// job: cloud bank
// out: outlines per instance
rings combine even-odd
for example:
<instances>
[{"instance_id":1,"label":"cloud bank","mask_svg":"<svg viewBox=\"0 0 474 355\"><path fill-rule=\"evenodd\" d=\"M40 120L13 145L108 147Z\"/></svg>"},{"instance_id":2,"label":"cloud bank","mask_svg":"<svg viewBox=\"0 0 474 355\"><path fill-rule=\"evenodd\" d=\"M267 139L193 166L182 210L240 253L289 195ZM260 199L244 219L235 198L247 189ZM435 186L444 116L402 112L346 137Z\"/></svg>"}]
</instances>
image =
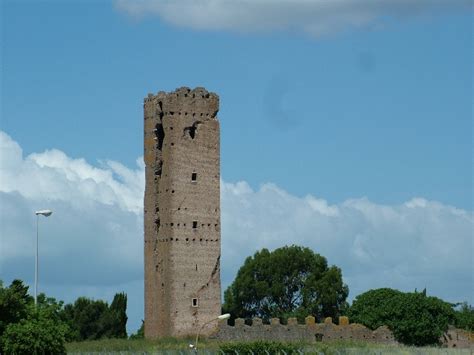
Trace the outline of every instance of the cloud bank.
<instances>
[{"instance_id":1,"label":"cloud bank","mask_svg":"<svg viewBox=\"0 0 474 355\"><path fill-rule=\"evenodd\" d=\"M238 32L257 32L288 31L301 32L314 36L320 36L355 28L376 28L384 25L390 20L422 15L428 15L468 9L472 8L472 2L468 0L319 0L231 0L115 0L116 8L135 18L146 16L157 16L163 21L179 27L184 27L200 30L220 30Z\"/></svg>"},{"instance_id":2,"label":"cloud bank","mask_svg":"<svg viewBox=\"0 0 474 355\"><path fill-rule=\"evenodd\" d=\"M341 267L352 297L371 288L391 287L403 290L427 289L429 294L438 296L450 301L473 301L473 238L474 216L472 212L417 197L399 205L380 205L364 198L352 199L333 205L323 199L310 195L299 198L270 183L264 184L256 191L245 182L230 183L222 181L222 279L224 287L228 286L246 257L264 247L271 249L292 244L307 246L326 257L329 263ZM51 217L40 219L40 290L69 302L82 295L111 300L115 292L124 291L129 294L129 330L137 330L143 315L143 221L142 202L144 187L144 167L140 158L133 170L113 161L99 162L96 167L82 159L73 159L57 149L24 156L20 145L5 133L0 131L0 278L9 283L15 277L32 283L34 271L34 249L36 234L35 210L49 208L55 211Z\"/></svg>"}]
</instances>

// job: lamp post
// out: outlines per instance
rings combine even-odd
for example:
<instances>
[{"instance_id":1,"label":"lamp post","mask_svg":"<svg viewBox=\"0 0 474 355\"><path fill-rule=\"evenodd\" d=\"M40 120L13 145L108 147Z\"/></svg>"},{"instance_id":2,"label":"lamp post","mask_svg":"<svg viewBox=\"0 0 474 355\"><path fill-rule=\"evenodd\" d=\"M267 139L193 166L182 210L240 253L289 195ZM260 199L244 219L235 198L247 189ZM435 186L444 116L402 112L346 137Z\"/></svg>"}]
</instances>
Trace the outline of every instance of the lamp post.
<instances>
[{"instance_id":1,"label":"lamp post","mask_svg":"<svg viewBox=\"0 0 474 355\"><path fill-rule=\"evenodd\" d=\"M37 299L38 279L38 265L39 257L38 253L39 249L39 216L41 215L47 217L51 215L53 211L49 210L40 210L35 212L37 218L36 229L36 247L35 268L35 282L34 295L34 299L35 307L37 304Z\"/></svg>"},{"instance_id":2,"label":"lamp post","mask_svg":"<svg viewBox=\"0 0 474 355\"><path fill-rule=\"evenodd\" d=\"M200 327L196 336L196 340L194 345L190 344L190 347L195 349L194 350L196 353L197 351L198 341L200 333L204 327L205 326L210 323L217 320L225 320L230 318L230 314L228 313L224 314L223 314L205 323Z\"/></svg>"}]
</instances>

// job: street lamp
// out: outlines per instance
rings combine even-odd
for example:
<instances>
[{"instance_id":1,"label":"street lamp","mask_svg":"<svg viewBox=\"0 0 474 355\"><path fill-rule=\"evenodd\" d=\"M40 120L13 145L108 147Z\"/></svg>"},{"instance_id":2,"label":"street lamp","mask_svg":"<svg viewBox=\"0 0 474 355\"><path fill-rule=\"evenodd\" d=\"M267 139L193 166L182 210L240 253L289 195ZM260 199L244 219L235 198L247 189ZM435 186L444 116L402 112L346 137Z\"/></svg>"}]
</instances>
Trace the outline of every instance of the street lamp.
<instances>
[{"instance_id":1,"label":"street lamp","mask_svg":"<svg viewBox=\"0 0 474 355\"><path fill-rule=\"evenodd\" d=\"M224 320L229 319L231 315L228 313L224 314L223 314L203 324L202 325L199 330L196 336L196 340L194 345L190 343L190 347L195 349L194 350L196 353L197 351L198 341L200 333L204 327L205 326L210 323L217 320Z\"/></svg>"},{"instance_id":2,"label":"street lamp","mask_svg":"<svg viewBox=\"0 0 474 355\"><path fill-rule=\"evenodd\" d=\"M36 243L36 247L35 268L35 279L34 298L34 302L36 306L37 304L37 299L38 279L38 254L39 246L38 248L39 240L39 227L38 229L39 223L39 216L41 215L47 217L51 215L53 211L49 210L40 210L35 212L36 216L37 216L36 231L36 237L37 235Z\"/></svg>"}]
</instances>

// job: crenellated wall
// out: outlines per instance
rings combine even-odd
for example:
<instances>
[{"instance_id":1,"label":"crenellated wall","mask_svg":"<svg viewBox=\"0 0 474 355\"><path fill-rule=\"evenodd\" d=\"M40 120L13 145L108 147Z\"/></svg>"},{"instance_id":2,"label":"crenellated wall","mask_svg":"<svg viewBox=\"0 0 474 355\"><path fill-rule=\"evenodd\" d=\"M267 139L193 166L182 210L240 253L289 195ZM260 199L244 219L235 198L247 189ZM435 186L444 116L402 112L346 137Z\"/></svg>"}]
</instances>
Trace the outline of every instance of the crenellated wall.
<instances>
[{"instance_id":1,"label":"crenellated wall","mask_svg":"<svg viewBox=\"0 0 474 355\"><path fill-rule=\"evenodd\" d=\"M362 341L383 344L394 345L398 344L389 328L385 326L380 327L376 330L372 330L360 324L354 323L349 323L348 317L339 317L339 325L333 324L332 318L326 318L323 323L316 323L314 317L308 316L305 320L305 324L298 324L297 318L289 318L286 325L281 324L280 319L276 318L272 318L269 324L264 324L260 318L254 318L251 325L245 324L245 320L240 318L235 320L235 325L231 326L224 322L220 322L216 332L209 338L225 341L254 341L258 340L279 341L302 341L310 343L315 342L346 341ZM452 348L467 348L473 349L474 337L468 332L450 327L448 331L441 337L440 341L442 345Z\"/></svg>"},{"instance_id":2,"label":"crenellated wall","mask_svg":"<svg viewBox=\"0 0 474 355\"><path fill-rule=\"evenodd\" d=\"M347 317L340 317L340 325L333 324L332 318L326 318L324 323L316 323L314 317L308 316L305 320L305 324L298 324L297 318L289 318L287 324L283 325L278 318L272 318L270 324L263 324L262 320L258 318L254 318L251 325L246 325L244 319L236 319L234 327L224 323L220 323L217 332L211 337L216 339L228 341L235 340L243 341L264 340L322 342L338 340L356 340L367 341L386 344L397 344L391 331L385 326L373 331L362 325L358 324L349 324Z\"/></svg>"}]
</instances>

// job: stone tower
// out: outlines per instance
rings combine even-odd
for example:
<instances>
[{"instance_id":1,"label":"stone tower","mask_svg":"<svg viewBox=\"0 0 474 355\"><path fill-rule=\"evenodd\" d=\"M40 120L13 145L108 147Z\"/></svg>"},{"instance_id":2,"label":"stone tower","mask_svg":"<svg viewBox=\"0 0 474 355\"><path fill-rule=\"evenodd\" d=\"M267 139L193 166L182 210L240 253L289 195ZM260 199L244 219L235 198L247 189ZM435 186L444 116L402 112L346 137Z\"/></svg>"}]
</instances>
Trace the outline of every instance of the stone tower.
<instances>
[{"instance_id":1,"label":"stone tower","mask_svg":"<svg viewBox=\"0 0 474 355\"><path fill-rule=\"evenodd\" d=\"M144 100L144 157L146 168L146 183L144 203L145 311L145 337L150 338L196 334L201 325L217 317L221 312L220 287L220 143L219 122L216 117L220 101L216 94L207 92L204 88L181 88L171 93L160 92L156 95L149 94ZM210 333L217 324L212 322L202 333Z\"/></svg>"}]
</instances>

